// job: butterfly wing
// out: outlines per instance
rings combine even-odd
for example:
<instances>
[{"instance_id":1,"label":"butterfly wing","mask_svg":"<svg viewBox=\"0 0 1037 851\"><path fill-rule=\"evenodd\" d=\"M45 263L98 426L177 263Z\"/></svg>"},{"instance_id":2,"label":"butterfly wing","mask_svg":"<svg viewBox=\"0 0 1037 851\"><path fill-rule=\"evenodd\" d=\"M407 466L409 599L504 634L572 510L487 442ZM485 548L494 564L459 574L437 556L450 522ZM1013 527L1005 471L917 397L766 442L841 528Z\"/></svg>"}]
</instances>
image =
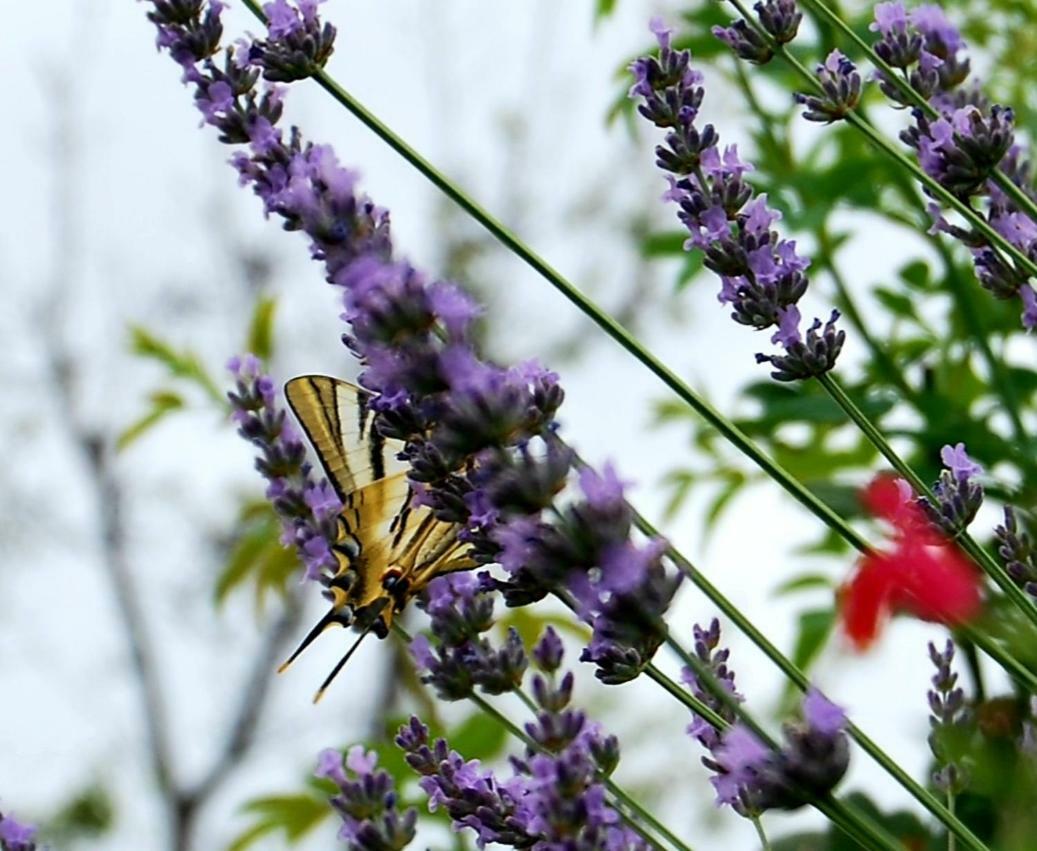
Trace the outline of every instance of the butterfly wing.
<instances>
[{"instance_id":1,"label":"butterfly wing","mask_svg":"<svg viewBox=\"0 0 1037 851\"><path fill-rule=\"evenodd\" d=\"M460 525L438 520L426 506L412 506L412 491L406 477L408 465L397 457L404 447L401 441L384 439L373 428L368 394L361 389L332 377L309 375L290 380L284 388L289 403L314 448L327 475L342 502L339 539L332 547L339 564L329 588L334 605L280 669L284 670L325 628L350 621L342 615L372 608L378 614L368 628L381 621L379 635L387 631L394 614L436 576L477 566L466 543L459 540ZM319 697L357 645L353 646L321 687Z\"/></svg>"},{"instance_id":2,"label":"butterfly wing","mask_svg":"<svg viewBox=\"0 0 1037 851\"><path fill-rule=\"evenodd\" d=\"M345 501L349 494L385 477L405 472L408 465L396 457L405 446L401 441L384 439L372 426L373 416L369 406L370 394L353 385L328 376L308 375L292 379L284 387L289 404L314 448L329 479L341 500Z\"/></svg>"}]
</instances>

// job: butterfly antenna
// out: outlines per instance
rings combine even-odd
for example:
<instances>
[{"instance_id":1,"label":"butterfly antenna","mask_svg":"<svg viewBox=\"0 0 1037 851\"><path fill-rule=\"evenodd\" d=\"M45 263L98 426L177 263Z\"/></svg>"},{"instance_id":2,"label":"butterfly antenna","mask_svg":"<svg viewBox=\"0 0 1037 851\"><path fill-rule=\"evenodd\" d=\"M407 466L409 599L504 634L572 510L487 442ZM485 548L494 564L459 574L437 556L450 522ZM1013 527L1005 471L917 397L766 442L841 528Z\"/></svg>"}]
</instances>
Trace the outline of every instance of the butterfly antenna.
<instances>
[{"instance_id":1,"label":"butterfly antenna","mask_svg":"<svg viewBox=\"0 0 1037 851\"><path fill-rule=\"evenodd\" d=\"M336 609L331 608L310 631L290 656L278 669L279 674L284 672L301 654L331 623L335 622L340 613Z\"/></svg>"},{"instance_id":2,"label":"butterfly antenna","mask_svg":"<svg viewBox=\"0 0 1037 851\"><path fill-rule=\"evenodd\" d=\"M313 700L314 704L318 703L331 683L347 663L358 648L363 640L372 630L375 625L380 621L376 617L361 633L353 644L331 671L315 694Z\"/></svg>"}]
</instances>

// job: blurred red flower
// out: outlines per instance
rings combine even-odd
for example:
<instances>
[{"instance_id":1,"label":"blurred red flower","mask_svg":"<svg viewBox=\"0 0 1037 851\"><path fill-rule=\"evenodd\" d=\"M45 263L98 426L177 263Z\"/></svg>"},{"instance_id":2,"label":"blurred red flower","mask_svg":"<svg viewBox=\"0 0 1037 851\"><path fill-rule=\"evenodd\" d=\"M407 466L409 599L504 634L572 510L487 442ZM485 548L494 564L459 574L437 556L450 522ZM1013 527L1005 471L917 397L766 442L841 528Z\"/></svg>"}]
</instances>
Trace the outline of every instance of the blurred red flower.
<instances>
[{"instance_id":1,"label":"blurred red flower","mask_svg":"<svg viewBox=\"0 0 1037 851\"><path fill-rule=\"evenodd\" d=\"M840 591L840 609L844 631L856 648L863 650L875 640L884 621L893 613L906 612L923 620L951 625L965 622L977 614L981 606L981 576L966 557L929 522L917 504L909 485L901 479L881 475L862 491L862 501L874 515L889 522L894 530L891 551L875 551L862 557L855 572Z\"/></svg>"}]
</instances>

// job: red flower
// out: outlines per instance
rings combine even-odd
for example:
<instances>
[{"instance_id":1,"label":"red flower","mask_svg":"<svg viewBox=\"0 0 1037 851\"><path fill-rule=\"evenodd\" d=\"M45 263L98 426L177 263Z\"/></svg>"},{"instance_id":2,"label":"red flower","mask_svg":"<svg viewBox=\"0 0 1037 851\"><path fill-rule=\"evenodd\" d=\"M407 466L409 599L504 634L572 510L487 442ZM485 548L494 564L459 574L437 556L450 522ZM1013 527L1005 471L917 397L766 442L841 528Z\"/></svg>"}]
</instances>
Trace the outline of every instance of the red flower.
<instances>
[{"instance_id":1,"label":"red flower","mask_svg":"<svg viewBox=\"0 0 1037 851\"><path fill-rule=\"evenodd\" d=\"M858 649L864 649L874 641L884 620L894 612L906 612L923 620L951 625L966 621L977 613L981 605L981 577L969 561L927 521L906 481L889 477L878 477L862 493L863 502L876 516L886 520L894 527L893 546L891 552L873 552L862 557L855 573L840 591L840 607L844 631Z\"/></svg>"}]
</instances>

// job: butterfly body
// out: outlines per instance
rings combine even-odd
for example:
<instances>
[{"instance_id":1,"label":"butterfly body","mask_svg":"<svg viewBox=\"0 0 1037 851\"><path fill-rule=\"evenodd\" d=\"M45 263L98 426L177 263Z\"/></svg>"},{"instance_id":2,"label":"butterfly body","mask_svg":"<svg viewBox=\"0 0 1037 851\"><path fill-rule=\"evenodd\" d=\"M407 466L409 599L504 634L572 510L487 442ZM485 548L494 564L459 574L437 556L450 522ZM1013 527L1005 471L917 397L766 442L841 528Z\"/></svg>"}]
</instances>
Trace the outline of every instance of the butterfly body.
<instances>
[{"instance_id":1,"label":"butterfly body","mask_svg":"<svg viewBox=\"0 0 1037 851\"><path fill-rule=\"evenodd\" d=\"M323 376L301 376L286 383L285 392L289 403L315 451L342 505L338 518L336 541L328 543L337 565L321 578L332 609L320 620L282 669L325 629L333 625L356 626L384 638L395 615L437 575L475 567L466 544L459 539L460 525L438 520L426 506L413 505L413 491L407 479L408 465L398 457L404 446L403 442L382 437L376 430L368 392L340 380Z\"/></svg>"}]
</instances>

